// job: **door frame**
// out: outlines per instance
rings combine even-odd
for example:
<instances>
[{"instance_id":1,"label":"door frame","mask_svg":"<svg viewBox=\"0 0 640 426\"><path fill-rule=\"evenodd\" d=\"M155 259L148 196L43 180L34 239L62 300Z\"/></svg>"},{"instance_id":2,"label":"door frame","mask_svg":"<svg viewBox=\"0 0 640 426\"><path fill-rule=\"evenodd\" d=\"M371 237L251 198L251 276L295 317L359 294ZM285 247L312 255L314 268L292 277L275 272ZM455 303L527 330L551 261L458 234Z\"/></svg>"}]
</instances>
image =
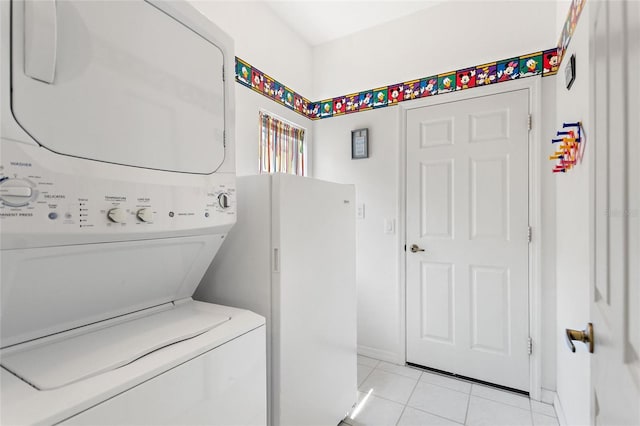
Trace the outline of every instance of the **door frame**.
<instances>
[{"instance_id":1,"label":"door frame","mask_svg":"<svg viewBox=\"0 0 640 426\"><path fill-rule=\"evenodd\" d=\"M529 335L535 344L530 359L530 382L529 391L531 399L541 400L542 388L542 352L541 348L542 336L542 302L541 298L542 288L541 252L542 242L541 222L542 218L541 203L541 190L542 184L541 165L542 117L541 76L459 91L449 94L421 99L414 102L399 104L399 134L398 201L397 209L398 225L397 251L398 255L397 264L399 288L399 321L401 341L399 346L400 362L405 364L407 355L406 344L406 254L405 250L406 238L406 161L407 141L406 128L408 111L413 109L521 90L529 90L529 109L533 120L529 134L529 170L528 175L529 225L532 229L532 237L529 246Z\"/></svg>"}]
</instances>

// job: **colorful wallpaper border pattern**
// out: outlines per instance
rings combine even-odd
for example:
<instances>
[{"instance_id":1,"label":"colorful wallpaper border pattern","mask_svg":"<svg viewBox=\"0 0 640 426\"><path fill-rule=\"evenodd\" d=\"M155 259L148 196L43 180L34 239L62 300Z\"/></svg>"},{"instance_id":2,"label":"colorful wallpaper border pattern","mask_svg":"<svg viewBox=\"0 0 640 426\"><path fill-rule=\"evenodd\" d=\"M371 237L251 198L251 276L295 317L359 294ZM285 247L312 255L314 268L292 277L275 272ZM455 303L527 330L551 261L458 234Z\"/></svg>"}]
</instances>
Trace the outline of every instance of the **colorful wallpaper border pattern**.
<instances>
[{"instance_id":1,"label":"colorful wallpaper border pattern","mask_svg":"<svg viewBox=\"0 0 640 426\"><path fill-rule=\"evenodd\" d=\"M539 75L545 77L557 74L565 51L574 32L581 12L586 0L572 0L570 8L557 47L541 51L439 74L318 101L312 101L240 58L236 57L235 66L236 81L241 84L286 107L311 120L322 119L396 105L401 102L463 90Z\"/></svg>"},{"instance_id":2,"label":"colorful wallpaper border pattern","mask_svg":"<svg viewBox=\"0 0 640 426\"><path fill-rule=\"evenodd\" d=\"M586 2L586 0L572 0L567 16L564 23L557 47L558 53L557 58L558 66L559 66L568 47L570 41L574 33L580 16Z\"/></svg>"},{"instance_id":3,"label":"colorful wallpaper border pattern","mask_svg":"<svg viewBox=\"0 0 640 426\"><path fill-rule=\"evenodd\" d=\"M544 76L556 74L558 70L557 48L547 50L484 64L404 82L389 85L318 101L312 101L243 60L236 57L236 81L241 84L265 96L311 120L321 119L396 105L401 102L518 79L542 74Z\"/></svg>"}]
</instances>

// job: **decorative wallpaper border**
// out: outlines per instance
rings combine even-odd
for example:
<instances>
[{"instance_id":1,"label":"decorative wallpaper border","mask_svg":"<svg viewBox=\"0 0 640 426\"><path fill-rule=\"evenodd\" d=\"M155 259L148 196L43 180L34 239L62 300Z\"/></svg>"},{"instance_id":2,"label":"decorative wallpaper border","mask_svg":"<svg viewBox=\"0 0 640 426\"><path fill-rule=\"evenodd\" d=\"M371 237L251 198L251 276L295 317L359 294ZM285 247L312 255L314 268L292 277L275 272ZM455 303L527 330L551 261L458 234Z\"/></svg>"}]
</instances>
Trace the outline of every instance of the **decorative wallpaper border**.
<instances>
[{"instance_id":1,"label":"decorative wallpaper border","mask_svg":"<svg viewBox=\"0 0 640 426\"><path fill-rule=\"evenodd\" d=\"M235 67L236 81L241 84L267 97L280 104L285 106L306 117L311 118L309 114L311 105L314 103L288 87L284 84L276 80L240 58L235 57Z\"/></svg>"},{"instance_id":2,"label":"decorative wallpaper border","mask_svg":"<svg viewBox=\"0 0 640 426\"><path fill-rule=\"evenodd\" d=\"M572 0L558 43L557 49L558 49L557 61L559 66L563 58L565 52L574 33L580 16L586 2L586 0Z\"/></svg>"},{"instance_id":3,"label":"decorative wallpaper border","mask_svg":"<svg viewBox=\"0 0 640 426\"><path fill-rule=\"evenodd\" d=\"M244 60L236 57L235 69L236 81L311 120L322 119L396 105L401 102L463 90L539 75L545 77L557 74L564 54L568 46L575 29L586 0L572 0L570 8L557 47L488 63L390 85L313 102Z\"/></svg>"},{"instance_id":4,"label":"decorative wallpaper border","mask_svg":"<svg viewBox=\"0 0 640 426\"><path fill-rule=\"evenodd\" d=\"M241 84L265 96L311 120L321 119L396 105L401 102L463 90L538 75L547 76L556 74L558 69L557 48L546 50L445 73L371 89L318 101L312 101L253 66L243 59L236 57L236 81Z\"/></svg>"}]
</instances>

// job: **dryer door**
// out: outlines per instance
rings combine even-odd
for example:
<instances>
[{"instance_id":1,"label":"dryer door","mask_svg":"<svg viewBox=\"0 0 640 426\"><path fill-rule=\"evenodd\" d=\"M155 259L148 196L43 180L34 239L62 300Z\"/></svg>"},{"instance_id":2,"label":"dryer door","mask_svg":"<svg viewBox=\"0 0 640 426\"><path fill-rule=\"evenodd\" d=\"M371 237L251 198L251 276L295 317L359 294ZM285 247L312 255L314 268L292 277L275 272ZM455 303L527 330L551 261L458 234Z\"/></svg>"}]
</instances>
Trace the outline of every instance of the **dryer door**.
<instances>
[{"instance_id":1,"label":"dryer door","mask_svg":"<svg viewBox=\"0 0 640 426\"><path fill-rule=\"evenodd\" d=\"M214 40L204 37L187 23L181 22L156 6L141 0L110 1L58 0L27 0L12 2L12 110L19 124L41 145L57 153L101 161L161 170L208 174L216 170L224 159L224 112L223 53Z\"/></svg>"}]
</instances>

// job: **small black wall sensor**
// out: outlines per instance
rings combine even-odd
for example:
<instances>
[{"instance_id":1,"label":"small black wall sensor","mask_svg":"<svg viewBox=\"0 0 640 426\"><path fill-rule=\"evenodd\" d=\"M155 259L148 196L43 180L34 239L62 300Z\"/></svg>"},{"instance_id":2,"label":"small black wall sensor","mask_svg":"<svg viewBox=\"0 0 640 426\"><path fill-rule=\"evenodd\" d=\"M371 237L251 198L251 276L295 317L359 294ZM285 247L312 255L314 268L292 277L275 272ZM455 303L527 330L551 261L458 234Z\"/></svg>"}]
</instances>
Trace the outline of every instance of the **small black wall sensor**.
<instances>
[{"instance_id":1,"label":"small black wall sensor","mask_svg":"<svg viewBox=\"0 0 640 426\"><path fill-rule=\"evenodd\" d=\"M570 89L573 84L575 80L575 71L576 61L575 54L572 54L565 68L565 78L567 90L571 90Z\"/></svg>"}]
</instances>

